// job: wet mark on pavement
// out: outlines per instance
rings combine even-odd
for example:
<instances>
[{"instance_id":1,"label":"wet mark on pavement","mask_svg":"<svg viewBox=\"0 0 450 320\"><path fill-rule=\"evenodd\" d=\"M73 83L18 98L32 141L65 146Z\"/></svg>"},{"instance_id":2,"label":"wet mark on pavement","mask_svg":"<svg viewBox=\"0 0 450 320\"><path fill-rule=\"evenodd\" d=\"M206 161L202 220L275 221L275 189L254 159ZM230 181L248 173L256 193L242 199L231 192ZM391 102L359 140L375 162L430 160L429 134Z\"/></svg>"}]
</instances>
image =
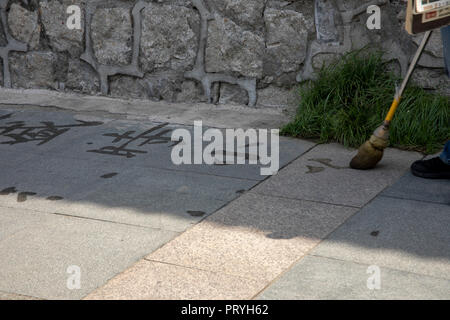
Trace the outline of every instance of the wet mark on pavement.
<instances>
[{"instance_id":1,"label":"wet mark on pavement","mask_svg":"<svg viewBox=\"0 0 450 320\"><path fill-rule=\"evenodd\" d=\"M228 152L224 150L217 150L217 153L222 156L220 156L221 161L217 159L215 161L214 165L217 166L222 166L238 164L239 159L240 161L244 160L244 162L248 161L252 156L252 158L257 160L257 161L261 160L258 153L254 154L250 154L249 152L241 153L235 151L231 152ZM247 143L244 147L246 151L247 150L252 146L256 146L257 148L261 147L259 143L255 144L251 144ZM231 163L227 163L227 158L227 157L232 155L233 159ZM212 157L216 157L216 150L214 150L210 153Z\"/></svg>"},{"instance_id":2,"label":"wet mark on pavement","mask_svg":"<svg viewBox=\"0 0 450 320\"><path fill-rule=\"evenodd\" d=\"M8 187L10 188L6 188L1 191L0 190L0 195L8 195L12 193L16 193L17 191L18 190L14 187Z\"/></svg>"},{"instance_id":3,"label":"wet mark on pavement","mask_svg":"<svg viewBox=\"0 0 450 320\"><path fill-rule=\"evenodd\" d=\"M112 173L106 174L101 176L101 178L108 179L118 175L119 174L114 172Z\"/></svg>"},{"instance_id":4,"label":"wet mark on pavement","mask_svg":"<svg viewBox=\"0 0 450 320\"><path fill-rule=\"evenodd\" d=\"M38 142L38 146L42 145L51 141L57 137L69 131L70 129L83 127L98 126L103 124L103 122L90 122L79 120L76 121L79 123L66 125L57 125L51 121L41 121L41 125L31 126L27 126L24 121L7 122L6 126L0 126L0 137L5 137L11 139L0 143L0 144L15 145L21 143Z\"/></svg>"},{"instance_id":5,"label":"wet mark on pavement","mask_svg":"<svg viewBox=\"0 0 450 320\"><path fill-rule=\"evenodd\" d=\"M307 165L307 167L309 170L309 171L305 173L310 174L312 174L324 171L326 169L322 167L316 167Z\"/></svg>"},{"instance_id":6,"label":"wet mark on pavement","mask_svg":"<svg viewBox=\"0 0 450 320\"><path fill-rule=\"evenodd\" d=\"M332 159L323 158L320 158L316 159L309 159L309 161L314 161L322 164L331 168L340 170L341 169L348 169L348 167L337 166L332 164Z\"/></svg>"},{"instance_id":7,"label":"wet mark on pavement","mask_svg":"<svg viewBox=\"0 0 450 320\"><path fill-rule=\"evenodd\" d=\"M37 193L33 192L26 191L22 192L19 192L17 196L17 202L23 202L27 201L27 197L37 195ZM17 193L19 191L14 187L9 187L0 191L0 195L8 195ZM55 201L64 199L63 197L57 196L50 196L45 199L52 201Z\"/></svg>"},{"instance_id":8,"label":"wet mark on pavement","mask_svg":"<svg viewBox=\"0 0 450 320\"><path fill-rule=\"evenodd\" d=\"M379 235L379 231L374 231L370 233L371 236L376 237Z\"/></svg>"},{"instance_id":9,"label":"wet mark on pavement","mask_svg":"<svg viewBox=\"0 0 450 320\"><path fill-rule=\"evenodd\" d=\"M114 146L112 145L93 150L89 150L86 152L92 152L107 155L120 156L128 158L133 158L140 154L144 154L148 153L147 151L138 149L136 149L147 145L160 144L170 144L169 147L172 147L182 142L182 140L173 142L170 136L164 136L167 134L172 132L172 129L166 129L164 128L170 124L168 122L152 127L152 128L138 135L135 131L128 131L124 133L107 133L102 135L105 136L114 138L112 142L114 144L121 143L121 145ZM137 145L132 148L128 147L133 144Z\"/></svg>"},{"instance_id":10,"label":"wet mark on pavement","mask_svg":"<svg viewBox=\"0 0 450 320\"><path fill-rule=\"evenodd\" d=\"M33 196L37 194L33 192L21 192L18 194L17 201L18 202L25 202L27 200L27 196Z\"/></svg>"},{"instance_id":11,"label":"wet mark on pavement","mask_svg":"<svg viewBox=\"0 0 450 320\"><path fill-rule=\"evenodd\" d=\"M45 199L52 201L57 201L62 200L65 198L58 196L50 196Z\"/></svg>"},{"instance_id":12,"label":"wet mark on pavement","mask_svg":"<svg viewBox=\"0 0 450 320\"><path fill-rule=\"evenodd\" d=\"M327 167L332 168L338 170L344 169L348 169L348 167L344 167L335 165L332 164L332 159L323 158L319 158L317 159L308 159L308 161L313 161L321 164L326 166ZM307 164L308 172L305 173L311 174L318 173L323 171L327 168L321 167L308 166Z\"/></svg>"},{"instance_id":13,"label":"wet mark on pavement","mask_svg":"<svg viewBox=\"0 0 450 320\"><path fill-rule=\"evenodd\" d=\"M200 217L205 215L206 213L202 211L194 211L188 210L187 213L194 217Z\"/></svg>"}]
</instances>

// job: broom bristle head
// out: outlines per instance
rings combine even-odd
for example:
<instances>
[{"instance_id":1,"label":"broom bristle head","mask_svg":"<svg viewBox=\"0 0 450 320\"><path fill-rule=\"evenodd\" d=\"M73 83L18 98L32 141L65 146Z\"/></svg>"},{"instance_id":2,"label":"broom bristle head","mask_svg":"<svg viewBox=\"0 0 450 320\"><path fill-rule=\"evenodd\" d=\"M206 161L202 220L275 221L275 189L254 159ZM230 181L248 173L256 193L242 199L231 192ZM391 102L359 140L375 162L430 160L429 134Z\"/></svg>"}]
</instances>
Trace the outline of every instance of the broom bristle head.
<instances>
[{"instance_id":1,"label":"broom bristle head","mask_svg":"<svg viewBox=\"0 0 450 320\"><path fill-rule=\"evenodd\" d=\"M361 170L366 170L374 168L381 159L382 159L384 151L383 148L379 148L374 145L372 141L373 135L372 138L364 143L359 149L357 155L351 160L350 165L351 168Z\"/></svg>"}]
</instances>

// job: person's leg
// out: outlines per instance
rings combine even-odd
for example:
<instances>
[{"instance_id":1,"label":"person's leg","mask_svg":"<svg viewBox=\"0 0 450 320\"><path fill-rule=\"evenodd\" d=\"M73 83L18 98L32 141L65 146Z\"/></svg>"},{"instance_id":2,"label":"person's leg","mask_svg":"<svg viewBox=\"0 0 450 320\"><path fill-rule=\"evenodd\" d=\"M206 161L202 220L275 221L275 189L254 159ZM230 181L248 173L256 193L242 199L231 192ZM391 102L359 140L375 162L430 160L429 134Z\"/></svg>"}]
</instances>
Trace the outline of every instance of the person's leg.
<instances>
[{"instance_id":1,"label":"person's leg","mask_svg":"<svg viewBox=\"0 0 450 320\"><path fill-rule=\"evenodd\" d=\"M443 151L440 156L440 158L445 164L450 165L450 139L446 144Z\"/></svg>"},{"instance_id":2,"label":"person's leg","mask_svg":"<svg viewBox=\"0 0 450 320\"><path fill-rule=\"evenodd\" d=\"M441 27L441 32L443 44L444 58L445 66L447 73L447 74L450 78L450 25L447 26L442 28ZM440 156L440 158L445 164L450 165L450 139L446 144L442 153Z\"/></svg>"},{"instance_id":3,"label":"person's leg","mask_svg":"<svg viewBox=\"0 0 450 320\"><path fill-rule=\"evenodd\" d=\"M435 157L431 159L427 160L421 160L414 162L411 166L411 171L414 175L422 178L435 179L450 179L450 139L446 144L443 151L439 157Z\"/></svg>"},{"instance_id":4,"label":"person's leg","mask_svg":"<svg viewBox=\"0 0 450 320\"><path fill-rule=\"evenodd\" d=\"M424 178L441 179L450 179L450 139L446 144L443 151L440 156L427 160L422 160L414 162L411 166L411 170L414 175L420 177ZM441 28L441 32L443 44L444 58L445 66L447 74L450 78L450 25L445 27Z\"/></svg>"},{"instance_id":5,"label":"person's leg","mask_svg":"<svg viewBox=\"0 0 450 320\"><path fill-rule=\"evenodd\" d=\"M450 78L450 25L445 27L441 28L441 32L443 45L444 57L445 66L447 74Z\"/></svg>"}]
</instances>

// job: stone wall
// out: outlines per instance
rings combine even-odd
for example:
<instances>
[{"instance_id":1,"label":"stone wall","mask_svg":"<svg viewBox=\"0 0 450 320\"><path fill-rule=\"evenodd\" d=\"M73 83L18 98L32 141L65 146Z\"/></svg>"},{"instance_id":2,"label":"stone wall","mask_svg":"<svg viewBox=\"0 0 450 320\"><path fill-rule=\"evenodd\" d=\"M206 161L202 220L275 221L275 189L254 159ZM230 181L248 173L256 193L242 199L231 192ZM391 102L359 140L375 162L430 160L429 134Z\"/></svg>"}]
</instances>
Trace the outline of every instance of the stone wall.
<instances>
[{"instance_id":1,"label":"stone wall","mask_svg":"<svg viewBox=\"0 0 450 320\"><path fill-rule=\"evenodd\" d=\"M404 73L410 59L417 47L421 37L411 37L404 30L405 2L398 0L152 0L0 0L1 24L3 30L0 34L0 53L3 63L0 86L16 88L40 88L93 95L100 94L116 97L189 102L232 103L254 106L283 107L294 99L295 94L293 90L298 82L314 77L315 72L324 64L351 50L370 44L386 50L386 59L393 61L393 66ZM439 32L435 31L414 77L424 87L449 93L450 86L443 69L442 48ZM66 24L68 16L66 8L73 4L80 6L82 13L81 30L69 29ZM369 30L366 25L369 14L365 11L371 3L381 7L381 30Z\"/></svg>"}]
</instances>

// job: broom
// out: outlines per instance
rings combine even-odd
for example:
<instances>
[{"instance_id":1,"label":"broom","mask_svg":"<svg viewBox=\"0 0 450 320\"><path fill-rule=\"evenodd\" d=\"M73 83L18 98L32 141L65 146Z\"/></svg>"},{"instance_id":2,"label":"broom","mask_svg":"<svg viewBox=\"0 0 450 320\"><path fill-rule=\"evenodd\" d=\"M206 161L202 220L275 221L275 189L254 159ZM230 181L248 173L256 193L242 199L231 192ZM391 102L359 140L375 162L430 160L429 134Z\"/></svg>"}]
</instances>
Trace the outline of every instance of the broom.
<instances>
[{"instance_id":1,"label":"broom","mask_svg":"<svg viewBox=\"0 0 450 320\"><path fill-rule=\"evenodd\" d=\"M383 124L376 129L368 141L361 145L356 156L350 161L350 167L354 169L365 170L374 168L383 157L384 149L389 145L389 129L390 125L398 106L399 106L402 96L407 85L432 32L431 30L425 33L420 45L408 70L407 74L402 83L400 89L397 89L393 102Z\"/></svg>"}]
</instances>

